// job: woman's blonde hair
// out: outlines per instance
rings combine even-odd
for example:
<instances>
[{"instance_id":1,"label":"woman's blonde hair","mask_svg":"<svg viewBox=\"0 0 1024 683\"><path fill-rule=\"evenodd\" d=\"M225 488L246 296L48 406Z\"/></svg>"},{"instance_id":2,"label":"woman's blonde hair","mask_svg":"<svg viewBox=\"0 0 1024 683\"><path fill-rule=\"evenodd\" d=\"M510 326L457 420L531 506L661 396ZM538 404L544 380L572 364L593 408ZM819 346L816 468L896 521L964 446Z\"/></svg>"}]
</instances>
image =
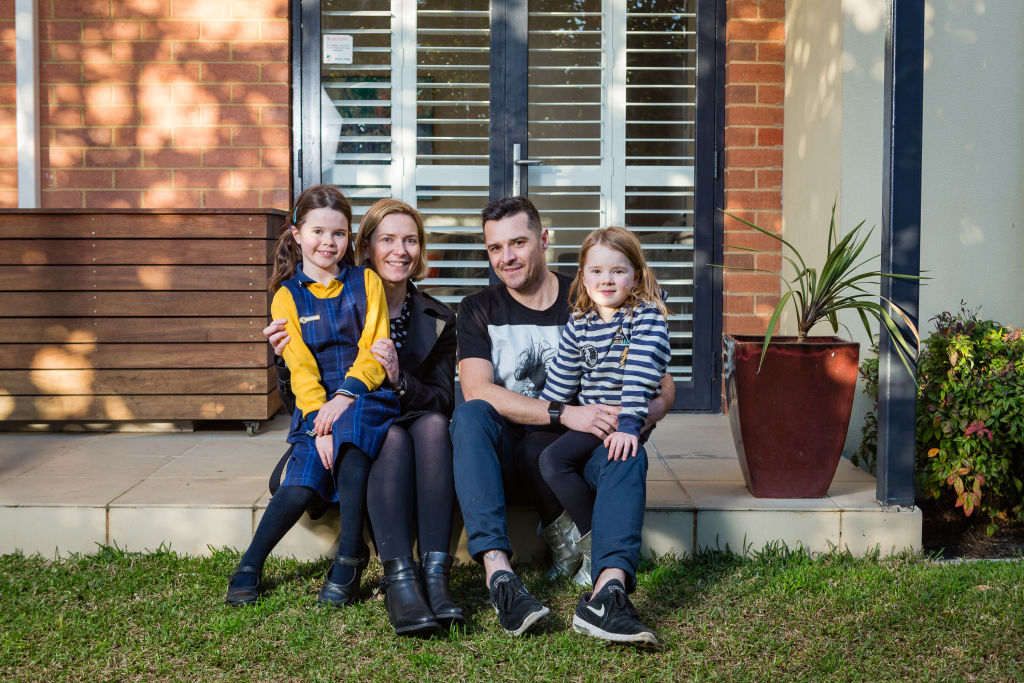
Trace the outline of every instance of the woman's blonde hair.
<instances>
[{"instance_id":1,"label":"woman's blonde hair","mask_svg":"<svg viewBox=\"0 0 1024 683\"><path fill-rule=\"evenodd\" d=\"M300 229L308 213L318 208L329 208L344 214L349 228L349 237L346 251L341 260L346 265L353 265L353 241L351 237L352 212L350 203L336 187L328 185L314 185L303 191L297 199L290 213L283 233L279 236L274 253L274 265L268 289L272 291L276 290L281 283L295 275L302 258L301 249L290 232L292 227Z\"/></svg>"},{"instance_id":2,"label":"woman's blonde hair","mask_svg":"<svg viewBox=\"0 0 1024 683\"><path fill-rule=\"evenodd\" d=\"M569 298L572 314L577 317L596 310L596 305L588 295L584 281L584 269L588 253L593 246L600 245L619 252L626 256L637 275L635 283L621 307L631 308L642 303L654 304L666 318L669 312L662 299L660 288L652 270L645 260L641 244L633 233L620 226L611 226L592 231L585 239L580 249L578 270L570 289Z\"/></svg>"},{"instance_id":3,"label":"woman's blonde hair","mask_svg":"<svg viewBox=\"0 0 1024 683\"><path fill-rule=\"evenodd\" d=\"M406 215L412 218L415 223L420 247L418 259L410 277L414 281L422 279L427 275L429 267L427 262L424 225L419 212L403 201L389 198L385 198L378 201L371 206L362 217L355 242L355 256L357 264L362 264L366 261L373 235L385 217L395 214Z\"/></svg>"}]
</instances>

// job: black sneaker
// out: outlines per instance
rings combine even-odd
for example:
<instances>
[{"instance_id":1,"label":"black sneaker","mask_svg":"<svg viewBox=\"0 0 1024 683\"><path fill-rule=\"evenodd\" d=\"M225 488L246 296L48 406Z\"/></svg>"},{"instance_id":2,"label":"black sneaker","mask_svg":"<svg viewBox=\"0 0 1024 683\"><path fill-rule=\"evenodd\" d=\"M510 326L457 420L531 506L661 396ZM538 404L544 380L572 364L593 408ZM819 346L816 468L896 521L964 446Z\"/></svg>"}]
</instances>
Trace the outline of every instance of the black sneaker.
<instances>
[{"instance_id":1,"label":"black sneaker","mask_svg":"<svg viewBox=\"0 0 1024 683\"><path fill-rule=\"evenodd\" d=\"M612 579L596 594L584 594L580 599L575 611L573 622L574 630L599 638L615 642L628 643L644 647L655 647L658 642L653 632L641 623L636 611L620 581Z\"/></svg>"},{"instance_id":2,"label":"black sneaker","mask_svg":"<svg viewBox=\"0 0 1024 683\"><path fill-rule=\"evenodd\" d=\"M549 614L550 610L528 592L520 578L513 573L505 570L499 570L492 575L490 593L490 600L496 611L501 626L517 637L526 632L538 621Z\"/></svg>"}]
</instances>

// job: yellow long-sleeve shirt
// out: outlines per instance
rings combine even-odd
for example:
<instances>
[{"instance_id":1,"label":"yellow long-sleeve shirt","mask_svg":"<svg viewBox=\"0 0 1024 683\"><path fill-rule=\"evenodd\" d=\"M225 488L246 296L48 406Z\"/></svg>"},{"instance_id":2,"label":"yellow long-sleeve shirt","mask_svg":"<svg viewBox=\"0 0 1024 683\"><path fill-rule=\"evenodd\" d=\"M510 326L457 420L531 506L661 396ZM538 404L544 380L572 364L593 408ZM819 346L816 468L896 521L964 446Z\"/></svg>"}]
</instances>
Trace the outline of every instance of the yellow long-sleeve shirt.
<instances>
[{"instance_id":1,"label":"yellow long-sleeve shirt","mask_svg":"<svg viewBox=\"0 0 1024 683\"><path fill-rule=\"evenodd\" d=\"M317 411L329 400L314 356L303 340L296 306L291 293L286 287L281 287L275 292L271 307L272 317L286 319L285 329L291 340L281 353L291 372L291 381L297 408L301 410L304 418ZM366 294L366 316L358 342L357 357L347 372L341 389L337 392L354 396L377 389L387 376L384 370L369 350L377 339L389 337L390 331L387 303L382 283L376 273L367 268L364 279ZM308 285L309 292L321 300L340 296L343 287L341 280L333 280L326 286L314 281Z\"/></svg>"}]
</instances>

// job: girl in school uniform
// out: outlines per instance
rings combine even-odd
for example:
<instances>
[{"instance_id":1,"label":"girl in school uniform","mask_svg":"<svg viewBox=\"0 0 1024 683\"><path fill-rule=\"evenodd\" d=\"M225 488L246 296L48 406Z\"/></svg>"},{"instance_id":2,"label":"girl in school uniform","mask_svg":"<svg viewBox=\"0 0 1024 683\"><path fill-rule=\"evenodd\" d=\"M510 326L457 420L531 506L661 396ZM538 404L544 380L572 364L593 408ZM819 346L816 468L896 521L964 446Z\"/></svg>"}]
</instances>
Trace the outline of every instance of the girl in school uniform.
<instances>
[{"instance_id":1,"label":"girl in school uniform","mask_svg":"<svg viewBox=\"0 0 1024 683\"><path fill-rule=\"evenodd\" d=\"M297 401L287 442L293 444L284 479L270 502L251 543L230 580L226 600L229 605L253 604L259 597L263 563L275 545L317 498L339 504L341 535L336 556L318 596L319 603L336 606L347 605L355 600L368 553L362 538L369 470L400 407L394 392L382 387L387 374L371 349L377 341L389 338L390 327L386 297L380 278L369 268L354 265L350 204L334 186L319 185L308 188L299 197L291 213L291 225L278 242L271 288L277 287L271 309L274 319L283 319L291 341L282 353L291 373L291 387ZM420 621L410 624L410 631L432 631L440 627L427 607Z\"/></svg>"}]
</instances>

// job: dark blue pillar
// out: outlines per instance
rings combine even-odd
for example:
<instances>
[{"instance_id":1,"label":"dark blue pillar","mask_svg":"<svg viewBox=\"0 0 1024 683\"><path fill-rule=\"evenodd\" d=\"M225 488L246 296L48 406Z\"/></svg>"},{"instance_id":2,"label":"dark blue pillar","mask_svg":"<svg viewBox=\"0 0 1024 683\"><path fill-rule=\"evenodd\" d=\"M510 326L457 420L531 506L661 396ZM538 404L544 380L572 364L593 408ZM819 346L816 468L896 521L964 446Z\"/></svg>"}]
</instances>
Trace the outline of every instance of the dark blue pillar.
<instances>
[{"instance_id":1,"label":"dark blue pillar","mask_svg":"<svg viewBox=\"0 0 1024 683\"><path fill-rule=\"evenodd\" d=\"M888 0L885 66L883 204L882 231L882 271L917 276L920 271L920 245L924 12L925 0ZM892 506L912 506L914 501L914 482L916 385L903 365L886 333L880 333L877 487L876 496L882 504ZM883 279L881 294L907 312L918 327L919 309L918 280Z\"/></svg>"}]
</instances>

